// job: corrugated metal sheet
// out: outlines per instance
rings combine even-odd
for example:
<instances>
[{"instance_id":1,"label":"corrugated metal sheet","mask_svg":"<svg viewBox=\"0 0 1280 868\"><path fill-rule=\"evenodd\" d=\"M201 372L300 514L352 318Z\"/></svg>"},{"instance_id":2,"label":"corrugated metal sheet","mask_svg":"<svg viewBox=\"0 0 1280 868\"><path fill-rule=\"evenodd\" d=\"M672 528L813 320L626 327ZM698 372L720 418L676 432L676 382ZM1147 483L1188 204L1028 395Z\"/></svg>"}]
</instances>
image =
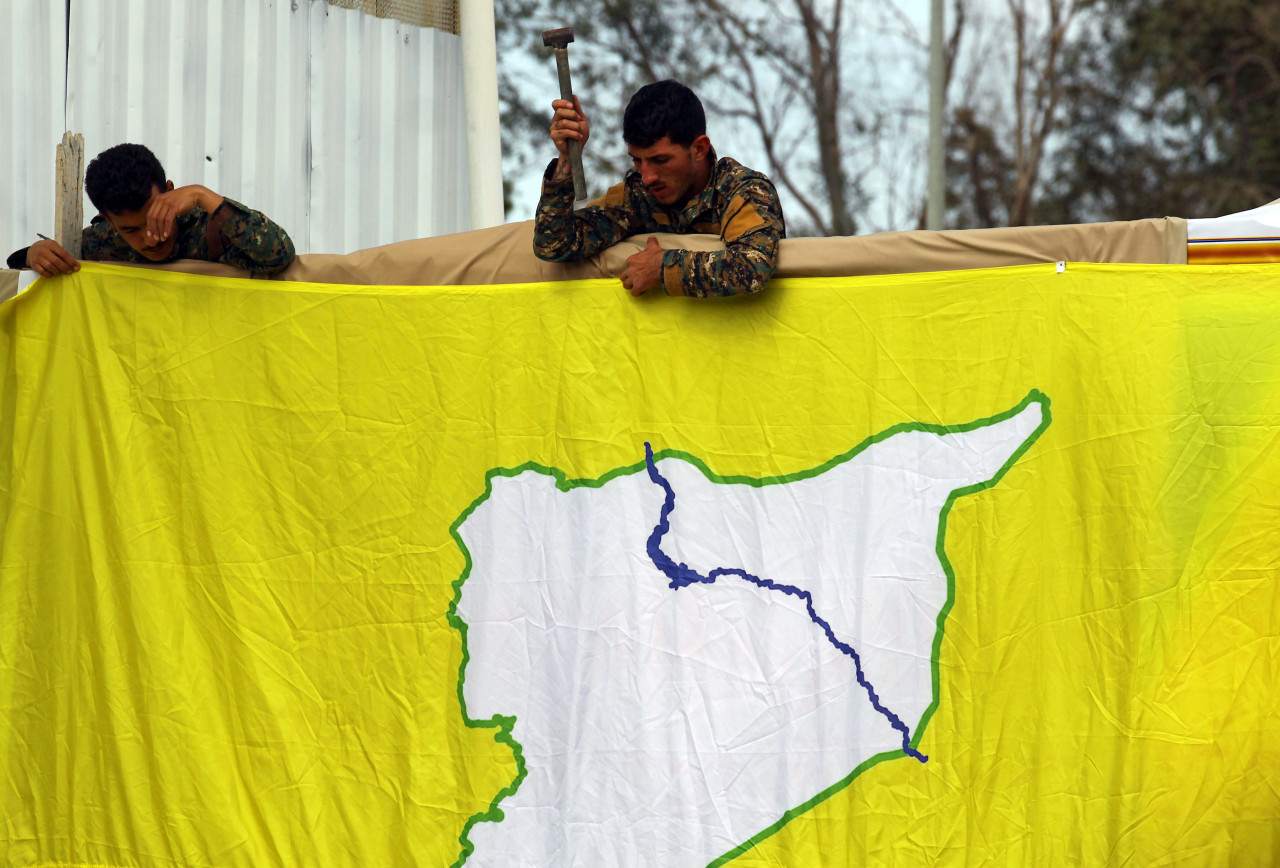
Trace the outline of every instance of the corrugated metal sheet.
<instances>
[{"instance_id":1,"label":"corrugated metal sheet","mask_svg":"<svg viewBox=\"0 0 1280 868\"><path fill-rule=\"evenodd\" d=\"M308 37L306 3L296 12L286 0L78 0L72 3L67 121L70 129L84 133L86 160L106 148L124 141L144 143L157 154L174 184L197 183L263 211L286 228L300 247L306 248L309 235L306 191L308 183L307 146Z\"/></svg>"},{"instance_id":2,"label":"corrugated metal sheet","mask_svg":"<svg viewBox=\"0 0 1280 868\"><path fill-rule=\"evenodd\" d=\"M404 239L461 231L469 227L459 37L327 5L323 0L71 0L64 120L62 84L41 95L24 95L26 77L8 76L3 98L35 102L51 117L47 144L35 141L3 162L18 178L46 165L48 177L26 207L43 206L52 220L53 148L65 128L84 133L87 158L121 141L142 142L155 150L175 184L200 183L269 214L289 231L301 252L343 252ZM64 38L62 4L41 0L3 0L11 33L44 32L21 17L44 18L54 65L61 76ZM22 243L39 230L28 215L18 214L9 236ZM16 52L16 68L41 62L31 40ZM28 106L11 104L10 117L36 117Z\"/></svg>"},{"instance_id":3,"label":"corrugated metal sheet","mask_svg":"<svg viewBox=\"0 0 1280 868\"><path fill-rule=\"evenodd\" d=\"M434 29L421 28L343 8L316 6L312 16L312 169L311 202L316 249L338 252L469 228L467 175L459 38Z\"/></svg>"},{"instance_id":4,"label":"corrugated metal sheet","mask_svg":"<svg viewBox=\"0 0 1280 868\"><path fill-rule=\"evenodd\" d=\"M46 0L0 0L0 33L4 34L0 57L0 117L6 120L0 127L0 259L34 241L37 232L52 236L54 232L55 149L63 134L63 102L65 90L65 4Z\"/></svg>"}]
</instances>

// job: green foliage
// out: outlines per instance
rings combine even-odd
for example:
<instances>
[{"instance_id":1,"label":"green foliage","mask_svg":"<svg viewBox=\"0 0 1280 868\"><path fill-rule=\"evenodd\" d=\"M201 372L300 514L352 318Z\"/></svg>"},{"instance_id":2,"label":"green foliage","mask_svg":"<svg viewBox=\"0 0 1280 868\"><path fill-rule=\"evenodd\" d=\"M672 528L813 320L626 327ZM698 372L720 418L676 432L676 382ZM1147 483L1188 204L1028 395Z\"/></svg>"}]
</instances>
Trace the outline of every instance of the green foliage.
<instances>
[{"instance_id":1,"label":"green foliage","mask_svg":"<svg viewBox=\"0 0 1280 868\"><path fill-rule=\"evenodd\" d=\"M1189 217L1215 216L1255 207L1280 197L1280 2L1276 0L1217 0L1212 4L1182 0L1100 0L1094 5L1095 25L1076 46L1057 164L1037 215L1047 222L1137 218L1170 214Z\"/></svg>"}]
</instances>

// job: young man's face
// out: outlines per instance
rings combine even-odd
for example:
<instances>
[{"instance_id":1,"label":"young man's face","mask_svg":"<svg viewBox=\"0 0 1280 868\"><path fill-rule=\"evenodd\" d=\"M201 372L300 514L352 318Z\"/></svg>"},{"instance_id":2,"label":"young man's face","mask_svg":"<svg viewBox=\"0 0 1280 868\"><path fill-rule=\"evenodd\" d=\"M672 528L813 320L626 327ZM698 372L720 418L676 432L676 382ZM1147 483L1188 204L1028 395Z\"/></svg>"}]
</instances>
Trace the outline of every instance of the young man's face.
<instances>
[{"instance_id":1,"label":"young man's face","mask_svg":"<svg viewBox=\"0 0 1280 868\"><path fill-rule=\"evenodd\" d=\"M103 216L120 235L129 246L146 258L153 261L163 261L172 252L177 236L173 232L163 243L147 237L147 216L153 203L159 195L173 189L173 181L167 181L165 191L153 185L152 194L139 210L119 213L104 212Z\"/></svg>"},{"instance_id":2,"label":"young man's face","mask_svg":"<svg viewBox=\"0 0 1280 868\"><path fill-rule=\"evenodd\" d=\"M710 148L709 138L703 134L688 146L674 145L666 135L648 147L628 145L628 152L643 182L660 204L669 207L681 207L704 188L711 172L706 158Z\"/></svg>"}]
</instances>

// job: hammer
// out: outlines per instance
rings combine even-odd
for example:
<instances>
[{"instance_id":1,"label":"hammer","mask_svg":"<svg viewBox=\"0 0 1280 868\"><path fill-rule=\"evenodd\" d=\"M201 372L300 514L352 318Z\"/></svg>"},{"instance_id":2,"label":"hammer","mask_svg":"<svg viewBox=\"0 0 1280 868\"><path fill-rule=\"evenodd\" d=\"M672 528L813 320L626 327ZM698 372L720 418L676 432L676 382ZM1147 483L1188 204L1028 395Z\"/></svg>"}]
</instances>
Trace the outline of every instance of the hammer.
<instances>
[{"instance_id":1,"label":"hammer","mask_svg":"<svg viewBox=\"0 0 1280 868\"><path fill-rule=\"evenodd\" d=\"M564 27L543 32L544 46L552 47L556 58L561 98L572 103L573 97L569 67L567 45L574 41L573 27ZM582 160L581 142L570 138L568 145L576 201L585 199L587 195Z\"/></svg>"}]
</instances>

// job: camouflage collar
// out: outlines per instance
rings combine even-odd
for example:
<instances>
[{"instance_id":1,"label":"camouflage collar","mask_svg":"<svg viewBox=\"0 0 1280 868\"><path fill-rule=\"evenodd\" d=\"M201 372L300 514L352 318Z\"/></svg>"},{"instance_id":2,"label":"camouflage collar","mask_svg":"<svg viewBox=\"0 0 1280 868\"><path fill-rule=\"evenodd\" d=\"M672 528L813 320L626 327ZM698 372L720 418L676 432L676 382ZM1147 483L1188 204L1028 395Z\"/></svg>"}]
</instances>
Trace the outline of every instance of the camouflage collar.
<instances>
[{"instance_id":1,"label":"camouflage collar","mask_svg":"<svg viewBox=\"0 0 1280 868\"><path fill-rule=\"evenodd\" d=\"M719 173L719 162L713 146L709 151L706 158L710 161L710 169L707 182L703 189L687 203L680 211L681 216L692 222L696 217L713 204Z\"/></svg>"}]
</instances>

